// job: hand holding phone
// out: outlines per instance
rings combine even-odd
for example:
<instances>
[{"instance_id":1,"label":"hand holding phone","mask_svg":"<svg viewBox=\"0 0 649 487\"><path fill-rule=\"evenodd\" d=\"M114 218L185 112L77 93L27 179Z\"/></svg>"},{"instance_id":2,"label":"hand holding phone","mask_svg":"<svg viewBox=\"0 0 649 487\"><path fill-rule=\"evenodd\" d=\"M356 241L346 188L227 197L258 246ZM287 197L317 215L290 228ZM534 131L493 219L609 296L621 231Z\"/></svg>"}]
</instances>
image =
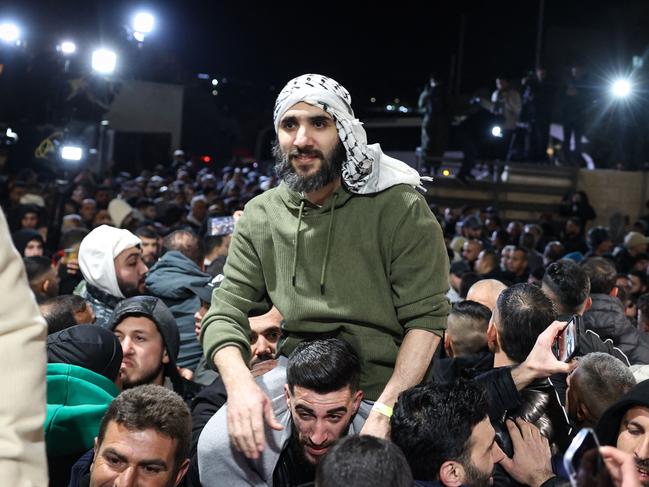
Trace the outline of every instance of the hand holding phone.
<instances>
[{"instance_id":1,"label":"hand holding phone","mask_svg":"<svg viewBox=\"0 0 649 487\"><path fill-rule=\"evenodd\" d=\"M558 334L553 344L553 352L556 358L561 361L566 362L570 361L577 354L579 327L581 317L578 315L574 315L567 323L563 330Z\"/></svg>"},{"instance_id":2,"label":"hand holding phone","mask_svg":"<svg viewBox=\"0 0 649 487\"><path fill-rule=\"evenodd\" d=\"M614 487L613 481L606 466L605 460L600 452L600 444L594 431L590 428L583 428L572 441L564 456L564 466L569 475L572 487Z\"/></svg>"}]
</instances>

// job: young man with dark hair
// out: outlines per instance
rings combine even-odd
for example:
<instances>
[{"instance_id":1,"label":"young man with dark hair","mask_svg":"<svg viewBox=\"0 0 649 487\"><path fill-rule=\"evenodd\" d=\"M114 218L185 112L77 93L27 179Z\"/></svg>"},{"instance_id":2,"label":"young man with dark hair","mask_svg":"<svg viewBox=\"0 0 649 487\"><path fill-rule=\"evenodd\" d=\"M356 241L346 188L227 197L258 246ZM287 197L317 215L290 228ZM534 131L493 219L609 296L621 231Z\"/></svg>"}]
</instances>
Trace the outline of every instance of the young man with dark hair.
<instances>
[{"instance_id":1,"label":"young man with dark hair","mask_svg":"<svg viewBox=\"0 0 649 487\"><path fill-rule=\"evenodd\" d=\"M156 230L150 225L138 227L135 231L134 234L141 239L142 258L145 264L150 268L155 264L159 257L160 253L159 240L159 236Z\"/></svg>"},{"instance_id":2,"label":"young man with dark hair","mask_svg":"<svg viewBox=\"0 0 649 487\"><path fill-rule=\"evenodd\" d=\"M258 460L247 459L243 453L233 450L226 435L218 435L219 417L227 414L228 402L207 424L200 437L198 448L198 463L201 482L204 487L213 487L221 485L251 486L274 485L300 485L313 481L315 477L315 467L336 440L345 435L359 432L363 422L357 413L360 408L370 408L362 403L363 393L359 388L361 371L359 360L350 344L338 339L328 339L301 342L287 359L281 356L279 360L287 366L287 382L284 386L284 397L273 398L273 412L285 429L278 431L266 426L266 434L269 439L267 446ZM265 374L257 379L263 390L267 390L276 376Z\"/></svg>"},{"instance_id":3,"label":"young man with dark hair","mask_svg":"<svg viewBox=\"0 0 649 487\"><path fill-rule=\"evenodd\" d=\"M86 324L91 324L95 322L95 316L92 306L85 300L81 297L76 295L61 295L47 300L39 305L40 311L48 326L48 334L54 333L75 325Z\"/></svg>"},{"instance_id":4,"label":"young man with dark hair","mask_svg":"<svg viewBox=\"0 0 649 487\"><path fill-rule=\"evenodd\" d=\"M180 332L180 351L178 357L178 366L194 370L200 361L203 351L194 331L194 315L201 306L200 300L191 289L192 286L204 286L212 280L211 276L203 272L204 249L202 240L195 233L184 230L176 230L165 237L163 245L164 254L150 270L146 280L147 289L150 294L163 300L173 314Z\"/></svg>"},{"instance_id":5,"label":"young man with dark hair","mask_svg":"<svg viewBox=\"0 0 649 487\"><path fill-rule=\"evenodd\" d=\"M617 272L614 266L608 259L600 257L594 257L586 260L581 264L583 269L588 276L591 284L590 295L592 306L584 312L583 316L585 328L593 330L604 340L611 339L614 345L620 349L627 357L631 365L642 364L649 364L649 337L630 324L625 315L625 306L617 297L618 289L616 285Z\"/></svg>"},{"instance_id":6,"label":"young man with dark hair","mask_svg":"<svg viewBox=\"0 0 649 487\"><path fill-rule=\"evenodd\" d=\"M32 256L23 258L29 284L39 304L50 298L57 296L59 289L59 278L55 270L52 266L50 259L42 256Z\"/></svg>"},{"instance_id":7,"label":"young man with dark hair","mask_svg":"<svg viewBox=\"0 0 649 487\"><path fill-rule=\"evenodd\" d=\"M528 266L528 253L526 249L521 247L514 247L506 263L506 267L507 271L504 276L505 280L512 283L526 283L528 279L530 270Z\"/></svg>"},{"instance_id":8,"label":"young man with dark hair","mask_svg":"<svg viewBox=\"0 0 649 487\"><path fill-rule=\"evenodd\" d=\"M444 339L444 346L446 353L449 357L455 357L477 353L485 349L487 345L487 329L491 315L491 311L485 306L479 303L472 301L466 300L454 304L448 318L447 328Z\"/></svg>"},{"instance_id":9,"label":"young man with dark hair","mask_svg":"<svg viewBox=\"0 0 649 487\"><path fill-rule=\"evenodd\" d=\"M79 460L73 469L73 475L70 483L70 487L98 487L106 485L139 485L146 480L148 485L158 487L176 487L180 484L187 470L191 432L191 419L187 407L178 395L164 387L153 385L143 385L122 393L112 402L102 420L94 449Z\"/></svg>"},{"instance_id":10,"label":"young man with dark hair","mask_svg":"<svg viewBox=\"0 0 649 487\"><path fill-rule=\"evenodd\" d=\"M339 487L343 486L366 487L412 487L413 479L410 467L402 451L392 442L371 436L348 436L338 441L324 457L318 466L315 487Z\"/></svg>"},{"instance_id":11,"label":"young man with dark hair","mask_svg":"<svg viewBox=\"0 0 649 487\"><path fill-rule=\"evenodd\" d=\"M492 485L495 466L499 463L519 481L528 485L539 486L554 477L550 462L550 452L547 442L538 434L538 430L531 424L518 420L518 425L507 424L516 441L515 433L524 434L517 430L525 431L526 444L515 442L514 459L508 459L496 440L496 433L489 420L488 413L488 397L484 389L472 380L445 384L429 384L417 386L401 394L395 408L391 423L391 439L404 453L410 465L417 486L444 487L487 487ZM534 458L527 449L533 445L539 447ZM522 464L529 464L535 462L534 468L522 469Z\"/></svg>"}]
</instances>

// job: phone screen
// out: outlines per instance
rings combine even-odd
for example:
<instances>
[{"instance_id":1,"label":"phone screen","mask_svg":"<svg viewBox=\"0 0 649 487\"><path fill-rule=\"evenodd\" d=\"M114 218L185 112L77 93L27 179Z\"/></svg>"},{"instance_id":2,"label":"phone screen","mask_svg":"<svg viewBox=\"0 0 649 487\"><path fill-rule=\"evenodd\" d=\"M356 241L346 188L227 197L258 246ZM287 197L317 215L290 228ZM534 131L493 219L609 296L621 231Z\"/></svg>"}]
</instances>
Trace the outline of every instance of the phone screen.
<instances>
[{"instance_id":1,"label":"phone screen","mask_svg":"<svg viewBox=\"0 0 649 487\"><path fill-rule=\"evenodd\" d=\"M212 236L218 236L229 235L233 233L234 229L234 218L230 216L231 217L213 217L209 219L208 224L208 229L207 235Z\"/></svg>"},{"instance_id":2,"label":"phone screen","mask_svg":"<svg viewBox=\"0 0 649 487\"><path fill-rule=\"evenodd\" d=\"M553 347L554 353L558 360L566 362L570 360L574 354L577 348L578 320L578 316L573 316L566 326L556 338Z\"/></svg>"},{"instance_id":3,"label":"phone screen","mask_svg":"<svg viewBox=\"0 0 649 487\"><path fill-rule=\"evenodd\" d=\"M582 429L575 438L569 448L565 456L566 466L570 474L572 486L580 487L606 487L614 485L599 450L599 443L592 429Z\"/></svg>"}]
</instances>

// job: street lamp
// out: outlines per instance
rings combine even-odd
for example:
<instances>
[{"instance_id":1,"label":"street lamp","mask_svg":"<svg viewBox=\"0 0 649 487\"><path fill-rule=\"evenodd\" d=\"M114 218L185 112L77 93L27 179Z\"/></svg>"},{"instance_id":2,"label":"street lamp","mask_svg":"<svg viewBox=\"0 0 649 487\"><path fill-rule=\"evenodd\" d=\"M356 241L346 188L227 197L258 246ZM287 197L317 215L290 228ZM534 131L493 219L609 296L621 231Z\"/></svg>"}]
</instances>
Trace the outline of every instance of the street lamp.
<instances>
[{"instance_id":1,"label":"street lamp","mask_svg":"<svg viewBox=\"0 0 649 487\"><path fill-rule=\"evenodd\" d=\"M92 54L92 69L98 73L103 74L112 74L115 69L117 60L117 56L115 52L104 48L95 50Z\"/></svg>"},{"instance_id":2,"label":"street lamp","mask_svg":"<svg viewBox=\"0 0 649 487\"><path fill-rule=\"evenodd\" d=\"M76 44L71 41L67 40L62 42L61 43L58 47L59 51L63 54L67 56L71 55L75 53L77 48Z\"/></svg>"},{"instance_id":3,"label":"street lamp","mask_svg":"<svg viewBox=\"0 0 649 487\"><path fill-rule=\"evenodd\" d=\"M60 151L61 158L66 161L72 161L77 162L81 160L83 156L83 149L78 146L67 145L63 145Z\"/></svg>"}]
</instances>

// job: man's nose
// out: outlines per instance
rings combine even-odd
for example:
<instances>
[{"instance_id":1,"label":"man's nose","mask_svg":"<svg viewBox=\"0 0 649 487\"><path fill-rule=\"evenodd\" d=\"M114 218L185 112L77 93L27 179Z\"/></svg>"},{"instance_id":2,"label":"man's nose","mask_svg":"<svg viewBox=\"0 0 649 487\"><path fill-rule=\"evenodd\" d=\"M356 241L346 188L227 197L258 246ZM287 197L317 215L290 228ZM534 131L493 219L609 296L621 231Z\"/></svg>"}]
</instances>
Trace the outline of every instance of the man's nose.
<instances>
[{"instance_id":1,"label":"man's nose","mask_svg":"<svg viewBox=\"0 0 649 487\"><path fill-rule=\"evenodd\" d=\"M273 352L270 342L262 335L259 335L256 345L255 353L258 356L265 354L272 354Z\"/></svg>"},{"instance_id":2,"label":"man's nose","mask_svg":"<svg viewBox=\"0 0 649 487\"><path fill-rule=\"evenodd\" d=\"M127 467L124 471L123 470L114 482L114 487L135 487L137 479L136 476L136 471L135 467Z\"/></svg>"},{"instance_id":3,"label":"man's nose","mask_svg":"<svg viewBox=\"0 0 649 487\"><path fill-rule=\"evenodd\" d=\"M300 148L312 145L311 135L309 130L306 126L302 125L297 129L296 135L294 141L294 145L299 148Z\"/></svg>"},{"instance_id":4,"label":"man's nose","mask_svg":"<svg viewBox=\"0 0 649 487\"><path fill-rule=\"evenodd\" d=\"M328 432L326 426L321 422L317 421L313 428L312 433L309 438L312 443L317 446L324 444L328 438Z\"/></svg>"}]
</instances>

